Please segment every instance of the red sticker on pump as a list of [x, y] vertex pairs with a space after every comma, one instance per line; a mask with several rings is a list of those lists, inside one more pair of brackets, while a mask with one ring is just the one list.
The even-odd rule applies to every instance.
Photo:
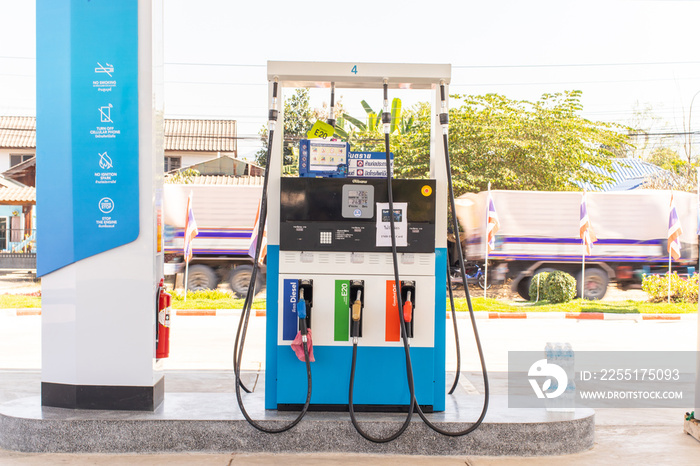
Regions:
[[398, 303], [395, 282], [394, 280], [386, 280], [386, 309], [385, 332], [385, 341], [390, 342], [396, 342], [400, 341], [400, 321]]

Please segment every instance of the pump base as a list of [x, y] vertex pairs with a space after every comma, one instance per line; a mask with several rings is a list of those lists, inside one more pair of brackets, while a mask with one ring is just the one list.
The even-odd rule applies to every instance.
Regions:
[[[418, 416], [414, 416], [411, 425], [399, 439], [387, 444], [372, 444], [355, 433], [347, 413], [308, 413], [297, 428], [303, 429], [303, 435], [293, 432], [280, 435], [263, 434], [247, 424], [238, 408], [235, 394], [231, 392], [230, 371], [219, 375], [220, 383], [208, 378], [202, 389], [211, 390], [220, 385], [225, 392], [166, 393], [164, 403], [153, 412], [81, 410], [41, 407], [41, 396], [22, 398], [0, 404], [0, 449], [28, 452], [106, 453], [205, 452], [251, 452], [286, 453], [309, 452], [309, 438], [313, 438], [314, 452], [382, 453], [410, 455], [435, 455], [538, 456], [570, 454], [592, 449], [594, 438], [594, 412], [590, 409], [578, 409], [573, 413], [549, 413], [542, 409], [510, 409], [505, 395], [492, 395], [490, 407], [484, 423], [471, 435], [457, 438], [443, 437], [428, 429]], [[468, 395], [460, 385], [455, 396], [448, 396], [444, 412], [428, 414], [429, 419], [443, 428], [454, 431], [464, 429], [478, 417], [483, 399], [481, 395]], [[297, 414], [264, 409], [263, 391], [264, 376], [261, 372], [255, 384], [255, 373], [246, 373], [244, 379], [256, 392], [242, 395], [252, 417], [269, 426], [286, 423]], [[406, 417], [402, 413], [364, 413], [357, 417], [363, 426], [374, 435], [386, 435], [396, 430]], [[201, 372], [194, 371], [188, 377], [198, 381], [203, 377]], [[190, 382], [189, 389], [197, 388]]]
[[76, 409], [148, 411], [154, 411], [164, 400], [164, 378], [162, 377], [154, 386], [101, 386], [65, 384], [42, 382], [41, 387], [41, 405], [49, 407]]
[[[354, 412], [361, 412], [388, 413], [404, 413], [408, 412], [408, 406], [402, 405], [354, 405]], [[310, 404], [307, 411], [330, 412], [349, 412], [349, 405], [319, 404]], [[303, 408], [304, 404], [277, 404], [277, 411], [293, 411], [300, 412]], [[421, 410], [425, 413], [434, 413], [433, 405], [421, 405]]]

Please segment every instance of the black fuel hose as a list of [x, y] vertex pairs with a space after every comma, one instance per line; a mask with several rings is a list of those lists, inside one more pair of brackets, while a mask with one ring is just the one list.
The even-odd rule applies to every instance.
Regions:
[[[474, 333], [475, 341], [481, 364], [484, 383], [484, 402], [480, 416], [470, 427], [461, 431], [447, 431], [433, 424], [424, 414], [415, 396], [413, 373], [408, 342], [406, 336], [406, 332], [402, 332], [406, 354], [407, 376], [412, 399], [411, 404], [428, 427], [440, 434], [454, 437], [467, 435], [477, 429], [483, 421], [488, 410], [490, 391], [486, 366], [467, 284], [466, 273], [459, 237], [459, 227], [457, 219], [449, 153], [447, 129], [448, 119], [446, 104], [444, 83], [440, 85], [441, 92], [442, 110], [440, 117], [440, 121], [443, 126], [443, 140], [450, 204], [453, 220], [453, 227], [456, 239], [460, 270], [465, 289], [466, 296]], [[395, 233], [395, 225], [393, 211], [393, 194], [391, 182], [391, 169], [389, 151], [389, 131], [385, 129], [385, 141], [387, 164], [387, 183], [389, 202], [389, 211], [392, 252], [396, 290], [400, 290], [400, 284], [398, 268], [398, 255], [396, 250]], [[402, 309], [402, 300], [401, 293], [397, 291], [397, 298], [399, 305], [399, 309]], [[403, 313], [399, 312], [402, 328], [406, 328]], [[384, 84], [385, 99], [386, 104], [387, 84]], [[454, 331], [458, 334], [456, 325]], [[383, 114], [383, 121], [386, 125]]]
[[460, 371], [461, 371], [461, 356], [459, 334], [457, 323], [456, 311], [454, 301], [454, 295], [452, 287], [451, 268], [448, 259], [447, 270], [447, 285], [449, 294], [451, 314], [453, 324], [453, 328], [456, 348], [457, 368], [454, 380], [448, 394], [452, 395], [458, 384]]
[[[264, 179], [260, 207], [254, 262], [247, 294], [242, 311], [236, 335], [233, 354], [236, 394], [240, 410], [249, 424], [260, 431], [273, 434], [285, 432], [297, 425], [305, 415], [309, 407], [312, 391], [312, 377], [307, 343], [303, 340], [303, 345], [307, 377], [307, 395], [305, 403], [299, 415], [289, 423], [280, 427], [270, 428], [263, 426], [251, 418], [244, 405], [240, 389], [250, 392], [243, 384], [240, 377], [242, 359], [252, 305], [259, 266], [262, 243], [267, 214], [267, 191], [269, 179], [272, 146], [274, 139], [274, 125], [277, 119], [278, 112], [276, 107], [278, 83], [275, 79], [273, 86], [273, 103], [269, 113], [270, 126]], [[299, 324], [305, 327], [305, 321]]]
[[[422, 411], [417, 402], [415, 404], [419, 415], [426, 425], [435, 431], [443, 435], [455, 437], [467, 435], [475, 430], [480, 426], [484, 419], [488, 410], [490, 395], [489, 381], [484, 357], [469, 291], [467, 284], [466, 273], [461, 246], [459, 239], [459, 227], [456, 212], [450, 161], [448, 143], [448, 136], [446, 130], [443, 134], [443, 140], [451, 210], [453, 219], [453, 228], [455, 233], [461, 276], [463, 282], [475, 340], [482, 370], [484, 386], [484, 400], [481, 413], [477, 421], [468, 428], [461, 431], [448, 431], [441, 428], [430, 422]], [[445, 102], [444, 85], [441, 85], [442, 101]], [[453, 390], [457, 382], [456, 378]], [[446, 113], [445, 115], [445, 126], [446, 124]], [[458, 374], [460, 369], [458, 365]]]
[[394, 260], [393, 265], [397, 299], [401, 326], [402, 340], [405, 354], [407, 379], [409, 390], [410, 399], [407, 416], [400, 428], [389, 437], [378, 437], [370, 435], [361, 428], [355, 416], [353, 400], [354, 382], [357, 354], [357, 338], [354, 339], [353, 344], [349, 390], [349, 410], [352, 423], [359, 434], [367, 440], [377, 443], [386, 443], [394, 440], [400, 436], [410, 424], [416, 402], [413, 372], [410, 357], [410, 345], [405, 331], [406, 327], [404, 318], [402, 298], [400, 291], [400, 285], [395, 236], [395, 227], [393, 211], [393, 199], [392, 176], [388, 125], [391, 120], [391, 116], [388, 112], [388, 84], [384, 82], [384, 111], [382, 115], [382, 120], [385, 126], [385, 152], [387, 172], [387, 188], [389, 208], [391, 244]]

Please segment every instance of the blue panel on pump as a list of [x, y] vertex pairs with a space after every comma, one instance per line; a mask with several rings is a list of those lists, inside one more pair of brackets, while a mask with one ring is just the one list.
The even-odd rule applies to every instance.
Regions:
[[[410, 400], [407, 382], [404, 347], [358, 347], [354, 391], [354, 405], [408, 405]], [[352, 346], [314, 346], [315, 362], [311, 363], [313, 382], [311, 403], [325, 405], [347, 405], [352, 353]], [[305, 363], [299, 360], [289, 346], [277, 346], [277, 388], [276, 401], [280, 404], [303, 404], [306, 398], [307, 378]], [[420, 405], [435, 405], [434, 348], [414, 347], [410, 349], [413, 366], [416, 397]], [[438, 384], [444, 392], [444, 379], [440, 379]]]
[[38, 232], [38, 275], [44, 275], [74, 262], [134, 241], [139, 236], [139, 215], [138, 0], [102, 1], [71, 1], [37, 0], [37, 204], [42, 216]]
[[299, 283], [298, 280], [290, 279], [285, 279], [283, 283], [283, 294], [282, 298], [283, 308], [283, 340], [294, 340], [297, 334], [297, 324], [298, 320], [297, 313], [297, 306], [299, 289], [298, 288]]

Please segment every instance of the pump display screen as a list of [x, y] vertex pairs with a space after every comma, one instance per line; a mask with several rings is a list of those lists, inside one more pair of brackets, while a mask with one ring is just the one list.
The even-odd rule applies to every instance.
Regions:
[[312, 171], [331, 171], [337, 169], [338, 165], [347, 165], [347, 160], [346, 143], [336, 144], [325, 142], [318, 142], [311, 140], [309, 146], [309, 169]]
[[353, 190], [348, 191], [348, 198], [347, 205], [350, 207], [367, 207], [368, 205], [367, 193], [366, 190], [361, 191]]
[[345, 218], [363, 218], [368, 219], [374, 217], [374, 186], [370, 185], [363, 185], [343, 184], [342, 189], [342, 216]]

